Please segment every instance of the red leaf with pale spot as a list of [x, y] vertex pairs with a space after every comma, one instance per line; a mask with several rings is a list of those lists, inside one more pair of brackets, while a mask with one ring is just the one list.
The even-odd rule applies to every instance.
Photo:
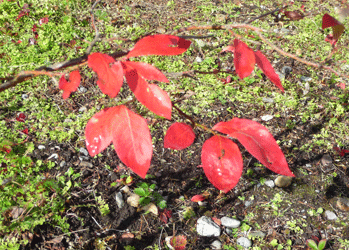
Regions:
[[97, 83], [103, 93], [110, 96], [112, 98], [116, 97], [119, 92], [121, 87], [123, 83], [123, 68], [121, 62], [115, 62], [114, 58], [111, 57], [105, 54], [99, 53], [94, 53], [88, 56], [88, 65], [91, 69], [97, 73], [99, 79], [98, 79]]
[[178, 37], [177, 36], [160, 34], [161, 35], [153, 35], [145, 37], [141, 39], [137, 42], [132, 50], [127, 54], [126, 58], [142, 56], [149, 55], [178, 55], [183, 53], [190, 47], [191, 41]]
[[66, 80], [64, 74], [60, 79], [59, 84], [59, 88], [63, 90], [63, 96], [62, 94], [63, 99], [67, 99], [70, 95], [72, 92], [76, 91], [79, 85], [80, 85], [81, 77], [79, 71], [76, 70], [71, 72], [69, 78], [69, 82]]
[[269, 169], [276, 173], [288, 176], [294, 177], [294, 175], [290, 170], [287, 163], [283, 153], [273, 137], [266, 128], [262, 125], [254, 121], [246, 119], [233, 118], [233, 119], [227, 122], [220, 122], [213, 127], [213, 129], [237, 139], [249, 152], [253, 156]]
[[144, 179], [149, 168], [152, 154], [152, 143], [149, 129], [145, 120], [145, 119], [131, 111], [122, 105], [117, 107], [107, 108], [96, 114], [90, 119], [85, 128], [86, 148], [92, 157], [104, 150], [113, 141], [116, 153], [122, 162], [142, 178]]
[[284, 92], [284, 89], [282, 85], [278, 73], [277, 75], [273, 67], [269, 61], [264, 55], [261, 51], [256, 51], [255, 53], [254, 51], [256, 63], [257, 65], [270, 80], [272, 82], [280, 89]]
[[136, 69], [132, 68], [128, 62], [123, 62], [124, 70], [126, 79], [129, 86], [131, 90], [135, 95], [138, 101], [139, 101], [144, 105], [151, 111], [160, 116], [162, 116], [170, 120], [171, 118], [172, 103], [168, 94], [156, 85], [152, 84], [148, 84], [141, 76]]
[[236, 186], [241, 176], [243, 167], [243, 162], [242, 157], [240, 151], [238, 147], [234, 142], [229, 139], [225, 138], [221, 136], [216, 135], [205, 141], [203, 145], [201, 157], [202, 167], [208, 179], [217, 189], [221, 190], [226, 193]]
[[234, 55], [234, 64], [237, 75], [242, 79], [250, 75], [252, 72], [254, 68], [255, 62], [255, 58], [254, 51], [248, 47], [245, 43], [235, 38], [234, 43], [234, 48], [235, 46]]
[[164, 148], [168, 148], [176, 150], [180, 150], [184, 149], [188, 147], [193, 143], [195, 138], [195, 134], [191, 126], [188, 125], [184, 123], [180, 123], [179, 122], [172, 124], [168, 130], [167, 131], [164, 140]]

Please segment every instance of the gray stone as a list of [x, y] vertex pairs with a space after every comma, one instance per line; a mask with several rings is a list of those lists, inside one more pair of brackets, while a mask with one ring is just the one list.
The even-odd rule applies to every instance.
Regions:
[[241, 224], [241, 222], [239, 220], [227, 217], [222, 217], [221, 220], [222, 225], [229, 228], [238, 228]]
[[274, 100], [272, 98], [264, 97], [263, 96], [263, 100], [262, 98], [263, 102], [270, 103], [274, 103]]
[[249, 207], [252, 203], [252, 201], [245, 201], [244, 205], [246, 206], [244, 207]]
[[252, 246], [252, 241], [249, 239], [245, 237], [241, 237], [237, 239], [237, 244], [245, 248], [248, 248]]
[[279, 75], [280, 80], [284, 79], [285, 78], [285, 74], [282, 73], [277, 71], [276, 73]]
[[331, 156], [329, 154], [325, 154], [321, 159], [321, 164], [324, 166], [330, 166], [332, 163], [333, 162]]
[[195, 60], [195, 62], [200, 63], [204, 60], [200, 57], [198, 55]]
[[300, 80], [304, 82], [308, 82], [313, 80], [312, 79], [311, 77], [301, 76]]
[[79, 152], [85, 155], [86, 156], [90, 155], [89, 154], [87, 150], [85, 148], [81, 147], [80, 146]]
[[261, 116], [261, 119], [264, 121], [268, 121], [272, 119], [273, 119], [273, 115], [263, 115], [265, 116]]
[[84, 87], [82, 86], [78, 88], [79, 92], [84, 93], [88, 92], [86, 91], [88, 90]]
[[262, 238], [263, 238], [267, 235], [261, 231], [254, 231], [256, 232], [251, 232], [247, 235], [249, 235], [249, 237]]
[[28, 99], [29, 96], [26, 94], [22, 94], [22, 99]]
[[123, 197], [121, 192], [117, 192], [115, 195], [115, 197], [116, 203], [119, 208], [122, 208], [124, 206], [124, 202]]
[[339, 198], [336, 203], [336, 205], [340, 210], [348, 212], [349, 210], [349, 199], [345, 197], [341, 198]]
[[89, 162], [85, 161], [81, 161], [80, 166], [83, 167], [92, 168], [93, 166], [93, 164]]
[[211, 249], [219, 250], [222, 249], [222, 244], [219, 240], [215, 240], [215, 241], [211, 243]]
[[79, 109], [78, 111], [82, 113], [83, 112], [84, 112], [88, 109], [84, 106], [80, 108]]
[[54, 159], [58, 159], [58, 154], [57, 153], [53, 153], [52, 155], [48, 157], [48, 160]]
[[272, 188], [276, 185], [275, 184], [273, 180], [267, 180], [267, 182], [266, 180], [264, 184], [269, 187]]
[[290, 186], [292, 182], [292, 177], [286, 176], [278, 176], [275, 180], [275, 184], [277, 187], [281, 187], [282, 188]]
[[41, 150], [45, 149], [45, 146], [44, 145], [40, 145], [39, 144], [38, 149]]
[[65, 161], [61, 161], [60, 163], [60, 167], [62, 167], [66, 166], [66, 162]]
[[281, 73], [287, 75], [292, 72], [292, 68], [288, 66], [284, 66], [281, 70]]
[[203, 216], [199, 218], [197, 222], [197, 231], [200, 236], [212, 237], [213, 236], [217, 237], [220, 236], [221, 232], [221, 231], [220, 227], [209, 218], [205, 216]]
[[327, 210], [326, 209], [325, 214], [327, 219], [330, 220], [336, 220], [338, 218], [334, 212]]

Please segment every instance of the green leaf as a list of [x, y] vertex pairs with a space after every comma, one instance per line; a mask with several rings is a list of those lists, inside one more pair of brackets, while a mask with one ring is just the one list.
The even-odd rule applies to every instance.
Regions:
[[142, 197], [145, 197], [146, 195], [146, 193], [144, 189], [140, 187], [141, 188], [136, 188], [134, 189], [134, 193]]
[[322, 240], [321, 239], [318, 245], [318, 250], [323, 250], [325, 247], [327, 240], [325, 239]]
[[311, 248], [315, 250], [318, 250], [318, 247], [315, 241], [310, 239], [308, 241], [307, 239], [306, 245]]

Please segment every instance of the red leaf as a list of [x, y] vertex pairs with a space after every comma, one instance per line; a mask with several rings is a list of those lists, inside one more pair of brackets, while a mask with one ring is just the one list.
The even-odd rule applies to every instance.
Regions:
[[229, 51], [233, 53], [234, 53], [235, 49], [235, 47], [231, 45], [228, 46], [222, 49], [221, 53], [224, 52]]
[[337, 20], [328, 14], [324, 14], [322, 22], [322, 29], [329, 28], [327, 27], [332, 27], [333, 33], [333, 39], [337, 41], [343, 32], [345, 28], [343, 24], [342, 24]]
[[338, 86], [342, 89], [344, 90], [346, 87], [345, 83], [341, 82], [341, 84], [340, 82]]
[[107, 108], [98, 113], [91, 118], [88, 123], [85, 130], [86, 142], [86, 146], [89, 152], [92, 157], [101, 152], [113, 141], [116, 153], [122, 162], [142, 178], [144, 179], [149, 168], [152, 154], [152, 143], [149, 129], [145, 120], [145, 119], [126, 108], [126, 107], [122, 105], [111, 108]]
[[253, 50], [248, 47], [245, 43], [235, 38], [234, 43], [235, 50], [234, 53], [234, 64], [236, 71], [237, 75], [242, 79], [250, 75], [254, 68], [255, 62], [255, 56]]
[[282, 85], [278, 73], [277, 75], [273, 67], [269, 61], [264, 55], [261, 51], [256, 51], [255, 53], [254, 51], [256, 63], [257, 65], [270, 80], [272, 82], [280, 89], [284, 92], [284, 89]]
[[166, 224], [168, 223], [168, 219], [172, 217], [172, 211], [165, 208], [163, 212], [160, 212], [159, 216], [161, 221], [165, 223]]
[[88, 66], [97, 73], [99, 78], [97, 83], [103, 93], [109, 95], [112, 99], [118, 94], [123, 83], [123, 70], [121, 62], [115, 62], [114, 58], [111, 57], [105, 54], [99, 53], [94, 53], [88, 56]]
[[204, 199], [206, 198], [202, 195], [196, 195], [192, 197], [191, 200], [193, 202], [197, 202], [206, 200]]
[[169, 83], [169, 81], [163, 73], [153, 66], [149, 64], [140, 62], [139, 62], [128, 61], [123, 63], [133, 68], [138, 71], [136, 72], [145, 79], [148, 80], [156, 80], [156, 81]]
[[182, 235], [177, 235], [179, 236], [173, 236], [171, 239], [170, 243], [172, 247], [176, 250], [184, 250], [187, 243], [187, 241], [186, 236]]
[[24, 113], [20, 112], [21, 113], [17, 113], [16, 120], [20, 122], [25, 122], [26, 116]]
[[232, 141], [228, 139], [221, 136], [216, 135], [205, 141], [204, 145], [203, 145], [201, 158], [202, 164], [205, 174], [210, 182], [218, 189], [226, 193], [236, 186], [242, 173], [243, 163], [242, 157], [239, 149], [237, 145]]
[[137, 70], [132, 68], [128, 62], [123, 63], [125, 70], [125, 76], [128, 84], [130, 88], [135, 95], [137, 99], [151, 111], [160, 116], [162, 116], [170, 120], [171, 118], [171, 114], [172, 104], [170, 98], [167, 93], [157, 86], [153, 84], [149, 84], [139, 75]]
[[183, 53], [187, 50], [191, 43], [192, 42], [176, 36], [160, 34], [161, 35], [153, 35], [145, 37], [140, 40], [136, 43], [134, 47], [128, 54], [126, 58], [142, 56], [149, 55], [178, 55]]
[[39, 23], [40, 25], [48, 23], [49, 21], [48, 17], [43, 17], [45, 18], [41, 18], [39, 21]]
[[28, 135], [28, 128], [24, 128], [26, 129], [22, 130], [23, 133], [27, 135]]
[[190, 146], [194, 141], [195, 137], [195, 134], [191, 126], [188, 125], [184, 123], [175, 122], [177, 123], [172, 124], [168, 130], [167, 131], [164, 140], [164, 148], [168, 148], [177, 150], [181, 150], [186, 148]]
[[325, 39], [325, 41], [330, 43], [333, 47], [335, 46], [338, 40], [336, 40], [334, 39], [332, 34], [328, 34]]
[[288, 176], [294, 177], [294, 175], [290, 170], [287, 163], [283, 153], [273, 137], [266, 128], [262, 125], [254, 121], [246, 119], [233, 118], [233, 119], [227, 122], [221, 122], [215, 125], [213, 129], [237, 139], [251, 154], [265, 166], [269, 169], [276, 173]]
[[71, 72], [69, 78], [70, 82], [67, 82], [64, 75], [60, 78], [59, 84], [59, 88], [63, 90], [63, 99], [67, 99], [69, 97], [72, 92], [76, 91], [80, 83], [81, 79], [81, 77], [79, 71], [76, 70]]

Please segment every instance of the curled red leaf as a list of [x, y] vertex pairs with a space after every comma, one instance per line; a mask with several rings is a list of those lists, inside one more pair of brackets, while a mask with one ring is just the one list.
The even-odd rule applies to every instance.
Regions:
[[194, 195], [191, 199], [192, 202], [196, 202], [203, 201], [206, 199], [203, 195]]
[[332, 27], [333, 33], [333, 39], [337, 41], [343, 32], [345, 28], [343, 24], [342, 24], [337, 20], [328, 14], [324, 14], [322, 22], [322, 29], [323, 29], [327, 28]]
[[137, 42], [132, 50], [127, 54], [126, 58], [142, 56], [149, 55], [178, 55], [183, 53], [190, 47], [191, 41], [178, 37], [177, 36], [160, 34], [161, 35], [155, 35], [147, 36], [141, 39]]
[[278, 73], [277, 75], [273, 67], [269, 61], [264, 55], [261, 51], [256, 51], [255, 53], [254, 51], [256, 63], [257, 65], [270, 80], [272, 82], [280, 89], [284, 92], [284, 89], [282, 85]]

